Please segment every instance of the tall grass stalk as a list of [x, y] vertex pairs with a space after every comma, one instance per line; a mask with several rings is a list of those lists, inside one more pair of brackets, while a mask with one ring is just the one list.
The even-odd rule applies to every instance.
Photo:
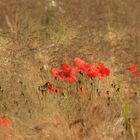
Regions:
[[129, 110], [128, 99], [124, 99], [126, 100], [123, 102], [123, 108], [124, 118], [124, 122], [125, 134], [126, 140], [127, 138], [129, 126], [129, 116], [128, 118], [129, 114]]

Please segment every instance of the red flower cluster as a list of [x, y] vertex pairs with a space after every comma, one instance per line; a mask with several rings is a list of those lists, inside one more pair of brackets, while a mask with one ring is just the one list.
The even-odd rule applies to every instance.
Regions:
[[129, 64], [129, 68], [128, 66], [129, 71], [132, 71], [130, 72], [136, 76], [136, 77], [140, 78], [140, 71], [138, 71], [138, 67], [137, 64]]
[[81, 60], [81, 59], [76, 57], [74, 60], [74, 64], [77, 68], [79, 71], [83, 71], [84, 72], [90, 77], [96, 78], [97, 76], [100, 80], [102, 77], [109, 76], [110, 74], [110, 70], [108, 68], [107, 69], [103, 63], [98, 63], [98, 64], [97, 68], [95, 65], [91, 64], [89, 64], [83, 60]]
[[[98, 63], [98, 64], [97, 68], [95, 65], [91, 64], [88, 63], [83, 60], [79, 59], [81, 58], [76, 57], [74, 60], [74, 66], [77, 67], [78, 71], [82, 71], [84, 72], [90, 77], [96, 78], [97, 76], [100, 80], [102, 77], [109, 76], [110, 74], [110, 70], [108, 68], [107, 69], [103, 63]], [[63, 79], [67, 82], [71, 83], [75, 81], [76, 79], [77, 72], [74, 68], [69, 65], [69, 63], [65, 63], [61, 65], [61, 70], [59, 70], [56, 68], [51, 69], [51, 74], [57, 78], [59, 79]]]
[[6, 126], [8, 126], [6, 127], [10, 126], [11, 122], [9, 118], [4, 118], [1, 114], [0, 116], [0, 126], [3, 126], [1, 125]]
[[[96, 67], [94, 64], [90, 64], [83, 60], [77, 57], [74, 60], [74, 64], [75, 68], [70, 65], [69, 62], [66, 61], [66, 63], [62, 64], [60, 68], [56, 68], [56, 67], [51, 69], [50, 73], [56, 78], [59, 80], [63, 80], [68, 83], [72, 83], [76, 81], [77, 74], [77, 70], [78, 71], [85, 73], [88, 77], [92, 78], [96, 78], [96, 77], [100, 79], [101, 79], [106, 76], [108, 76], [110, 75], [110, 71], [109, 69], [105, 67], [104, 63], [98, 63]], [[85, 87], [83, 86], [85, 85], [80, 84], [78, 88], [77, 87], [78, 94], [82, 96], [86, 96], [87, 95], [87, 91]], [[48, 90], [53, 93], [61, 93], [59, 89], [59, 91], [52, 85], [48, 82], [47, 87]]]
[[[79, 59], [81, 58], [76, 57], [74, 60], [74, 66], [77, 68], [73, 68], [69, 63], [70, 62], [67, 62], [61, 65], [62, 66], [58, 69], [59, 68], [52, 68], [50, 72], [51, 72], [51, 74], [59, 80], [64, 80], [65, 82], [72, 83], [76, 81], [77, 71], [79, 71], [84, 72], [87, 76], [91, 78], [95, 78], [98, 77], [100, 79], [106, 76], [109, 76], [110, 74], [110, 70], [108, 68], [107, 69], [103, 63], [98, 63], [97, 68], [95, 65], [87, 63], [86, 61]], [[82, 96], [86, 96], [87, 92], [85, 88], [83, 87], [85, 86], [80, 85], [80, 87], [78, 89], [78, 93]], [[50, 92], [55, 93], [57, 89], [54, 87], [49, 83], [48, 82], [47, 88]]]
[[76, 79], [77, 71], [72, 67], [71, 67], [69, 63], [65, 63], [61, 65], [61, 70], [57, 69], [58, 68], [54, 68], [51, 70], [51, 74], [57, 78], [60, 79], [64, 79], [66, 82], [71, 83], [75, 81]]
[[89, 64], [83, 60], [79, 59], [81, 58], [76, 57], [74, 60], [74, 66], [76, 66], [77, 67], [79, 71], [86, 71], [89, 66]]

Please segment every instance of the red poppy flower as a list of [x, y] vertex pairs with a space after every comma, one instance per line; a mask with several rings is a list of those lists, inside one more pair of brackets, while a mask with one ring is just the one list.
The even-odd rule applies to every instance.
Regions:
[[138, 78], [140, 78], [140, 73], [137, 68], [137, 65], [135, 64], [129, 64], [129, 65], [128, 69]]
[[102, 77], [107, 76], [111, 75], [110, 74], [110, 70], [108, 68], [107, 69], [103, 63], [98, 63], [97, 69], [98, 67], [99, 73], [100, 73]]
[[3, 121], [3, 118], [1, 114], [0, 117], [0, 126]]
[[89, 65], [91, 66], [86, 70], [86, 74], [90, 77], [97, 78], [95, 77], [100, 77], [100, 74], [98, 69], [92, 64], [93, 65]]
[[79, 70], [83, 71], [90, 77], [94, 77], [94, 78], [98, 77], [100, 79], [105, 76], [109, 76], [110, 74], [110, 70], [108, 68], [107, 69], [103, 63], [99, 63], [97, 69], [93, 64], [89, 64], [86, 62], [77, 57], [74, 59], [74, 64], [78, 69]]
[[128, 69], [133, 73], [137, 72], [137, 65], [135, 64], [129, 64], [129, 65]]
[[99, 77], [97, 78], [101, 79], [106, 76], [109, 76], [110, 74], [110, 70], [108, 68], [107, 69], [103, 63], [99, 63], [97, 67], [96, 68], [93, 64], [91, 65], [90, 66], [87, 70], [86, 72], [89, 77], [93, 77], [94, 78]]
[[51, 70], [51, 74], [59, 79], [61, 79], [60, 73], [58, 69], [56, 68], [52, 68]]
[[64, 77], [64, 80], [69, 83], [71, 83], [75, 81], [76, 80], [75, 77], [69, 76], [68, 77]]
[[76, 79], [77, 71], [69, 65], [67, 64], [62, 64], [62, 70], [61, 74], [60, 74], [63, 79], [67, 82], [71, 83], [75, 81]]
[[4, 118], [1, 114], [0, 117], [0, 125], [9, 126], [10, 126], [11, 122], [12, 121], [8, 118]]
[[89, 66], [89, 64], [83, 60], [79, 59], [81, 58], [76, 57], [74, 60], [74, 66], [76, 66], [77, 67], [79, 71], [84, 71], [85, 72]]
[[104, 68], [104, 70], [102, 72], [102, 76], [109, 76], [110, 74], [110, 70], [108, 68]]
[[72, 67], [67, 63], [63, 64], [62, 63], [61, 68], [64, 73], [70, 73], [72, 69]]
[[59, 90], [51, 84], [49, 83], [48, 82], [47, 88], [50, 92], [56, 95], [58, 95], [63, 92]]
[[8, 126], [6, 127], [10, 126], [11, 122], [10, 119], [6, 118], [4, 118], [3, 121], [4, 126]]
[[100, 73], [102, 77], [107, 76], [111, 75], [110, 74], [110, 70], [108, 68], [107, 69], [103, 63], [99, 63], [97, 68], [98, 68]]
[[68, 62], [61, 65], [61, 70], [56, 69], [58, 68], [54, 68], [51, 70], [51, 74], [59, 79], [63, 79], [67, 82], [71, 83], [75, 81], [76, 79], [77, 72], [73, 67], [72, 68]]
[[49, 83], [48, 84], [48, 90], [51, 92], [55, 92], [56, 89]]

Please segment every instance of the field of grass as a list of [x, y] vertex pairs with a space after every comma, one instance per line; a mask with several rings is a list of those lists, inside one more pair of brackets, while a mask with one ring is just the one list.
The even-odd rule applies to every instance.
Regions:
[[[0, 140], [140, 140], [140, 23], [140, 2], [136, 0], [58, 0], [0, 0], [0, 92]], [[75, 63], [75, 58], [80, 58], [84, 64], [84, 70], [78, 70], [78, 66]], [[96, 72], [90, 72], [91, 68], [94, 64]], [[58, 68], [57, 74], [51, 71], [53, 68]], [[133, 69], [128, 68], [131, 64], [136, 64], [137, 68], [133, 65]], [[101, 61], [105, 67], [99, 68]]]

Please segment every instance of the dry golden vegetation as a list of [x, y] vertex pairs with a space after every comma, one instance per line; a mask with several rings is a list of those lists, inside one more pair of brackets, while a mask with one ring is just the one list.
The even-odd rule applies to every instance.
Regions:
[[[11, 119], [11, 125], [7, 127], [0, 125], [0, 140], [140, 140], [140, 79], [131, 74], [127, 67], [131, 63], [137, 63], [139, 71], [140, 69], [140, 12], [140, 0], [62, 0], [0, 0], [0, 90], [0, 114]], [[91, 81], [83, 77], [82, 82], [86, 88], [87, 96], [82, 97], [75, 91], [75, 87], [79, 84], [77, 82], [72, 86], [60, 81], [56, 81], [50, 73], [51, 67], [58, 67], [68, 59], [72, 66], [74, 57], [78, 57], [92, 64], [96, 64], [102, 60], [111, 71], [110, 76], [100, 80]], [[57, 96], [49, 92], [44, 85], [48, 81], [56, 84], [59, 89], [64, 88], [64, 94]]]

